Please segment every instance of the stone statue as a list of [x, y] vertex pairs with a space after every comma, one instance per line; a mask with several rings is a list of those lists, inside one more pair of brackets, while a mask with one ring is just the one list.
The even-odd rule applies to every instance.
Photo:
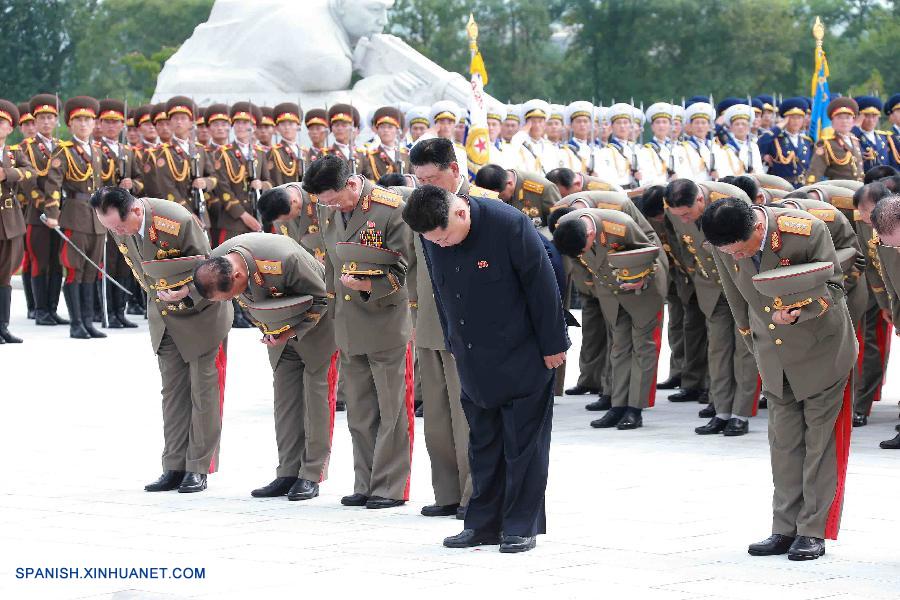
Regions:
[[[405, 103], [429, 104], [446, 98], [466, 107], [470, 93], [470, 83], [460, 75], [447, 71], [417, 52], [397, 37], [380, 33], [387, 23], [387, 12], [395, 0], [216, 0], [208, 21], [198, 26], [193, 34], [165, 64], [158, 78], [153, 101], [158, 102], [175, 95], [187, 95], [200, 105], [247, 100], [270, 106], [283, 101], [299, 101], [304, 108], [351, 101], [363, 114], [377, 106]], [[363, 77], [350, 89], [354, 71]]]

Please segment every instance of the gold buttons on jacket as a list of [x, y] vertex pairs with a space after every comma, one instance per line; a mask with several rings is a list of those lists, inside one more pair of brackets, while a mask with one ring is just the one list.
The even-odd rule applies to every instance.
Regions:
[[781, 339], [776, 339], [775, 342], [776, 345], [782, 345], [782, 343], [783, 343]]
[[769, 311], [770, 313], [771, 309], [769, 306], [765, 306], [764, 309], [764, 311], [768, 313]]
[[344, 298], [345, 301], [349, 301], [351, 300], [351, 296], [348, 294], [349, 295], [345, 295]]
[[770, 323], [768, 326], [770, 330], [774, 330], [775, 329], [775, 325]]

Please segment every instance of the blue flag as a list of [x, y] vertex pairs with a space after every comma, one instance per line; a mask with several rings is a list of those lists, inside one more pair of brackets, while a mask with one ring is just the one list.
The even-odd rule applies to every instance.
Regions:
[[829, 74], [829, 70], [824, 50], [820, 47], [816, 47], [815, 68], [812, 79], [811, 94], [813, 101], [811, 109], [810, 136], [814, 141], [819, 139], [823, 130], [831, 126], [830, 120], [825, 110], [830, 101], [830, 93], [827, 79]]

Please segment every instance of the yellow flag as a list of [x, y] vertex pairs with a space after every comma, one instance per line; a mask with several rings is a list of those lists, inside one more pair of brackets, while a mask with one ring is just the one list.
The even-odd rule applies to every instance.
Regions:
[[470, 17], [466, 29], [469, 40], [470, 52], [472, 57], [470, 64], [470, 74], [473, 75], [477, 73], [481, 76], [483, 86], [488, 84], [488, 76], [484, 62], [477, 45], [478, 31], [478, 27], [471, 12]]

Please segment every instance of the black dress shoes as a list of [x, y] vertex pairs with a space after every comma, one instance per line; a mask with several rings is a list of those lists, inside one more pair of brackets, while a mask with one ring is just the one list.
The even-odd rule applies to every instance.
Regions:
[[565, 390], [565, 395], [585, 395], [598, 393], [598, 390], [578, 385], [574, 386]]
[[718, 434], [724, 431], [728, 425], [728, 421], [714, 416], [706, 425], [695, 428], [695, 432], [699, 435], [707, 435]]
[[860, 413], [854, 413], [852, 425], [854, 427], [861, 427], [867, 425], [867, 419], [868, 419], [867, 415]]
[[601, 394], [598, 397], [598, 399], [585, 405], [586, 410], [591, 411], [600, 411], [609, 410], [611, 407], [611, 395]]
[[699, 394], [698, 399], [697, 397], [697, 402], [701, 404], [708, 404], [710, 403], [708, 390], [702, 389]]
[[144, 487], [145, 491], [149, 492], [170, 491], [175, 489], [180, 485], [185, 473], [184, 471], [170, 470], [166, 470], [155, 482], [148, 484]]
[[341, 504], [345, 506], [354, 506], [356, 507], [365, 506], [369, 498], [363, 494], [355, 493], [350, 495], [342, 497], [341, 500]]
[[495, 545], [500, 543], [500, 535], [494, 532], [480, 531], [472, 529], [464, 529], [462, 532], [454, 536], [448, 537], [443, 540], [443, 546], [450, 548], [463, 548], [474, 547], [484, 545]]
[[336, 402], [335, 409], [337, 412], [341, 412], [346, 411], [346, 402], [341, 400], [337, 400]]
[[889, 440], [882, 441], [879, 445], [881, 449], [900, 449], [900, 432], [895, 437]]
[[182, 481], [178, 488], [178, 493], [194, 493], [204, 491], [207, 487], [207, 475], [198, 473], [186, 472]]
[[766, 397], [765, 396], [761, 396], [758, 403], [758, 408], [761, 409], [767, 409], [768, 405], [768, 402]]
[[712, 418], [716, 416], [716, 411], [712, 402], [698, 412], [698, 417], [703, 418]]
[[642, 418], [641, 409], [627, 407], [624, 415], [621, 420], [617, 423], [616, 428], [619, 430], [630, 430], [642, 427]]
[[522, 536], [504, 535], [502, 537], [499, 549], [501, 553], [516, 553], [525, 552], [535, 548], [536, 544], [536, 536]]
[[591, 421], [590, 426], [594, 428], [611, 428], [617, 425], [624, 415], [626, 407], [616, 407], [608, 410], [601, 418]]
[[782, 555], [788, 552], [795, 540], [795, 537], [779, 534], [773, 534], [767, 539], [757, 543], [751, 544], [748, 549], [748, 553], [753, 556], [763, 556]]
[[456, 519], [459, 520], [465, 520], [466, 512], [467, 507], [462, 505], [457, 508], [456, 515]]
[[701, 395], [701, 389], [682, 389], [677, 392], [669, 395], [668, 400], [672, 402], [697, 402]]
[[372, 496], [367, 501], [364, 506], [368, 509], [382, 509], [398, 507], [404, 505], [406, 501], [401, 500]]
[[749, 430], [749, 421], [732, 417], [732, 418], [728, 420], [727, 425], [723, 432], [723, 435], [729, 437], [741, 436], [747, 434]]
[[675, 377], [671, 376], [669, 378], [662, 382], [656, 384], [657, 389], [664, 390], [675, 389], [680, 387], [682, 381], [680, 376]]
[[255, 489], [251, 491], [251, 496], [259, 498], [268, 497], [279, 497], [287, 494], [293, 484], [297, 481], [298, 477], [278, 477], [267, 485], [263, 487]]
[[293, 501], [309, 500], [318, 496], [319, 494], [319, 487], [318, 483], [304, 479], [298, 479], [289, 490], [287, 494], [288, 500]]
[[426, 517], [455, 516], [457, 513], [459, 508], [459, 504], [441, 505], [434, 504], [425, 506], [421, 510], [421, 514]]
[[788, 559], [794, 561], [815, 560], [825, 554], [825, 544], [824, 539], [820, 538], [804, 536], [798, 536], [794, 541], [788, 551]]

